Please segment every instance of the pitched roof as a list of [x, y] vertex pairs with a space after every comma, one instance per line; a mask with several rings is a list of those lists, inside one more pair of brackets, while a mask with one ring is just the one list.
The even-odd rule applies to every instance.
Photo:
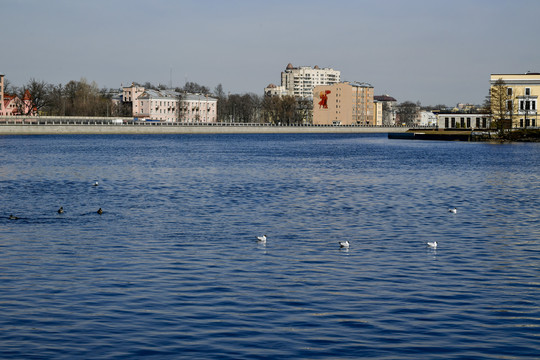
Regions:
[[376, 95], [378, 96], [374, 96], [374, 100], [379, 101], [397, 101], [396, 99], [388, 95]]
[[23, 97], [23, 101], [27, 100], [31, 100], [32, 98], [30, 93], [28, 89], [26, 89], [26, 90]]
[[199, 101], [217, 101], [217, 99], [203, 94], [192, 94], [188, 93], [182, 96], [182, 100]]

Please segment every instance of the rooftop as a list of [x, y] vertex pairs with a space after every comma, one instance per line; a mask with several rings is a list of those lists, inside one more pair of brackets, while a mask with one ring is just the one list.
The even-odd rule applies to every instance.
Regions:
[[374, 95], [374, 100], [379, 101], [397, 101], [396, 99], [388, 95], [376, 95], [375, 97]]

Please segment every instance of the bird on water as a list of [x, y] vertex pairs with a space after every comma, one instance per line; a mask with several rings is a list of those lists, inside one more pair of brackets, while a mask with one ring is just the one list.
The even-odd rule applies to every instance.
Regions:
[[93, 182], [93, 186], [98, 186], [99, 184], [97, 180], [94, 184]]
[[346, 248], [348, 249], [350, 245], [348, 241], [348, 240], [344, 241], [341, 241], [339, 242], [340, 246], [340, 248]]
[[101, 215], [103, 212], [103, 211], [100, 207], [97, 211], [97, 213]]
[[450, 212], [456, 214], [457, 212], [457, 208], [452, 208], [448, 210]]
[[64, 211], [63, 207], [60, 207], [57, 212], [60, 214], [62, 214]]
[[263, 236], [257, 236], [257, 238], [258, 242], [262, 243], [266, 243], [267, 237], [266, 235], [261, 235]]
[[20, 219], [12, 214], [10, 214], [9, 219], [11, 220], [15, 220]]
[[437, 248], [437, 242], [435, 241], [431, 242], [427, 242], [427, 246], [434, 249]]

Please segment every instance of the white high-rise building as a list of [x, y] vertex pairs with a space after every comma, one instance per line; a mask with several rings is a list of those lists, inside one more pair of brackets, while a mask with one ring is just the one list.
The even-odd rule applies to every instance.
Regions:
[[280, 87], [270, 84], [265, 90], [265, 94], [270, 95], [289, 95], [304, 99], [313, 99], [313, 90], [315, 86], [322, 85], [332, 85], [340, 82], [340, 71], [329, 68], [320, 68], [316, 66], [312, 68], [308, 66], [296, 67], [289, 63], [286, 68], [281, 74], [281, 85]]

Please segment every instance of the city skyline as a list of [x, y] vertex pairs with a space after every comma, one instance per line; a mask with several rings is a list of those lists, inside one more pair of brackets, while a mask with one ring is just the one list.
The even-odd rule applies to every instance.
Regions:
[[490, 74], [540, 71], [540, 49], [533, 44], [532, 36], [538, 28], [535, 15], [540, 9], [540, 2], [532, 0], [506, 1], [502, 0], [444, 1], [425, 0], [372, 2], [364, 1], [286, 1], [262, 2], [240, 0], [227, 2], [211, 1], [85, 1], [52, 0], [45, 2], [34, 0], [20, 2], [0, 0], [3, 11], [0, 70], [12, 85], [22, 86], [32, 78], [54, 84], [83, 79], [97, 82], [99, 87], [117, 88], [133, 82], [183, 86], [186, 81], [196, 82], [212, 89], [220, 83], [226, 92], [262, 94], [266, 85], [280, 83], [280, 75], [287, 65], [328, 67], [341, 71], [341, 80], [367, 82], [373, 85], [376, 94], [388, 94], [400, 101], [419, 101], [424, 105], [445, 104], [451, 106], [461, 102], [481, 104], [489, 90]]

